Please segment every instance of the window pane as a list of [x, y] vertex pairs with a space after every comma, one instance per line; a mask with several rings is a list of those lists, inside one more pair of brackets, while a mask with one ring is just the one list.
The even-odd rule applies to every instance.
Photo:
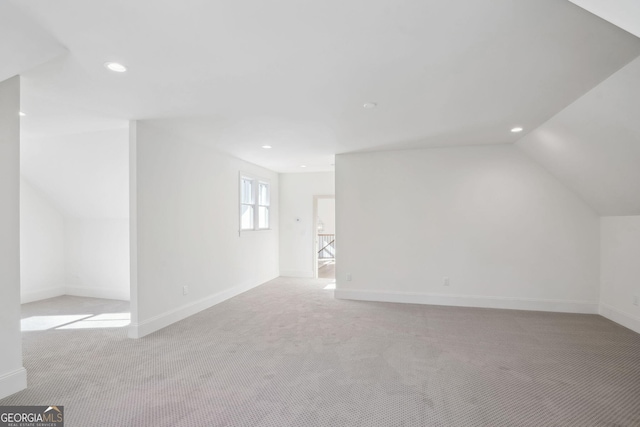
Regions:
[[254, 204], [253, 191], [253, 182], [251, 179], [241, 178], [241, 203], [246, 204]]
[[250, 205], [241, 205], [241, 229], [254, 229], [254, 207]]
[[269, 197], [270, 199], [269, 190], [269, 185], [270, 184], [261, 182], [260, 184], [259, 182], [259, 204], [264, 206], [268, 206], [270, 203]]
[[270, 208], [261, 206], [260, 208], [259, 206], [259, 228], [263, 229], [265, 228], [269, 228], [269, 209]]

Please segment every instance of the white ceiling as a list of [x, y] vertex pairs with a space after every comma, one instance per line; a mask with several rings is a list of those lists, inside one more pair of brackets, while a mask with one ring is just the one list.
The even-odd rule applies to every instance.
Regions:
[[640, 2], [637, 0], [569, 0], [577, 5], [606, 20], [640, 38]]
[[[190, 118], [197, 117], [212, 143], [225, 151], [280, 172], [298, 171], [300, 162], [328, 171], [335, 153], [386, 148], [504, 143], [513, 142], [518, 138], [507, 131], [516, 123], [532, 130], [640, 54], [639, 40], [565, 0], [458, 0], [454, 1], [384, 0], [328, 0], [317, 2], [293, 0], [226, 2], [195, 0], [176, 2], [150, 0], [113, 0], [105, 2], [80, 2], [73, 0], [8, 0], [47, 30], [53, 39], [68, 48], [69, 54], [40, 68], [24, 72], [24, 107], [29, 114], [23, 128], [27, 136], [106, 129], [131, 119], [188, 118], [184, 130], [189, 131]], [[120, 61], [130, 68], [126, 74], [110, 73], [103, 66], [104, 61]], [[363, 102], [376, 101], [380, 106], [373, 110], [362, 109]], [[257, 149], [266, 141], [274, 147], [268, 154]]]
[[57, 208], [67, 217], [100, 219], [125, 218], [129, 217], [129, 171], [128, 160], [129, 152], [128, 129], [115, 130], [42, 138], [22, 138], [21, 143], [21, 172], [29, 182], [46, 194]]
[[11, 3], [6, 1], [0, 1], [0, 41], [0, 58], [4, 58], [0, 63], [0, 81], [25, 72], [54, 58], [66, 52], [65, 48], [38, 25], [32, 17], [20, 10]]
[[576, 192], [601, 215], [640, 215], [640, 57], [628, 65], [519, 141], [518, 145]]
[[[125, 128], [129, 119], [161, 119], [176, 131], [190, 134], [223, 151], [279, 172], [300, 172], [300, 163], [308, 166], [305, 171], [332, 170], [333, 155], [345, 152], [455, 145], [513, 143], [523, 136], [509, 133], [511, 126], [522, 125], [528, 133], [541, 125], [640, 55], [640, 40], [568, 1], [554, 0], [347, 0], [302, 1], [298, 0], [249, 0], [242, 2], [119, 0], [100, 2], [65, 0], [4, 0], [1, 36], [33, 50], [32, 59], [21, 62], [18, 52], [4, 47], [8, 65], [0, 65], [0, 73], [22, 73], [23, 136], [34, 140], [59, 139], [68, 134], [87, 134]], [[118, 61], [129, 67], [128, 73], [115, 74], [102, 67], [105, 61]], [[363, 102], [378, 102], [377, 109], [363, 109]], [[270, 151], [259, 148], [266, 143], [274, 147]], [[62, 45], [68, 53], [60, 55]]]

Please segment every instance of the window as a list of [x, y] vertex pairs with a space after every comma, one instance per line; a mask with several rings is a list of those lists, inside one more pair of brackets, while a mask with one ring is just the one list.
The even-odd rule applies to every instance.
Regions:
[[240, 198], [241, 203], [240, 206], [240, 216], [241, 230], [250, 230], [254, 229], [254, 219], [255, 215], [254, 210], [255, 206], [254, 189], [254, 180], [246, 177], [241, 177], [240, 190], [241, 197]]
[[258, 182], [259, 195], [258, 200], [258, 228], [263, 229], [269, 228], [270, 219], [269, 216], [270, 194], [269, 189], [269, 184], [265, 182]]
[[240, 230], [262, 230], [270, 228], [270, 187], [269, 182], [256, 178], [244, 175], [240, 175]]

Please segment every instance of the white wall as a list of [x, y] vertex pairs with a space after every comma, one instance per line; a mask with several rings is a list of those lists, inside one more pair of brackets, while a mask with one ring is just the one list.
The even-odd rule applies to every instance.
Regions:
[[24, 303], [64, 295], [66, 282], [65, 271], [65, 234], [64, 217], [45, 195], [24, 179], [20, 179], [20, 240], [21, 302]]
[[80, 219], [68, 218], [65, 223], [65, 250], [66, 294], [90, 297], [129, 300], [129, 219]]
[[[514, 146], [496, 146], [449, 148], [340, 155], [336, 158], [336, 193], [338, 249], [336, 297], [345, 298], [576, 312], [596, 312], [599, 296], [599, 219], [593, 210]], [[445, 276], [449, 278], [451, 286], [443, 286]], [[352, 275], [352, 281], [346, 281], [347, 273]]]
[[313, 253], [315, 233], [316, 231], [313, 216], [313, 195], [333, 195], [335, 191], [334, 173], [330, 172], [322, 172], [319, 173], [280, 174], [280, 275], [296, 277], [314, 277]]
[[634, 304], [634, 297], [640, 298], [640, 216], [626, 216], [622, 217], [601, 217], [601, 283], [600, 314], [633, 330], [640, 333], [640, 306]]
[[[136, 251], [131, 264], [137, 269], [132, 272], [132, 322], [130, 336], [138, 338], [278, 276], [278, 174], [219, 152], [205, 145], [207, 141], [195, 141], [172, 135], [156, 126], [153, 122], [140, 121], [132, 127], [134, 134], [131, 142], [134, 153], [130, 156], [132, 163], [132, 247]], [[240, 171], [271, 180], [271, 211], [272, 229], [264, 231], [246, 231], [239, 235], [239, 175]], [[189, 295], [183, 295], [183, 286], [189, 286]]]
[[18, 112], [20, 108], [20, 78], [16, 76], [0, 83], [0, 237], [0, 317], [0, 341], [2, 348], [0, 352], [0, 399], [25, 388], [27, 384], [26, 371], [22, 365], [22, 339], [20, 329], [20, 184], [19, 156], [20, 129]]

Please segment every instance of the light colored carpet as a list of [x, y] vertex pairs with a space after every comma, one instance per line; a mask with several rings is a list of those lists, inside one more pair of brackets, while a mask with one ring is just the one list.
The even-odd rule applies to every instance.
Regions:
[[[64, 405], [68, 427], [115, 426], [503, 426], [640, 426], [640, 336], [599, 316], [343, 301], [333, 299], [333, 292], [323, 288], [331, 281], [280, 278], [140, 340], [126, 339], [126, 328], [58, 329], [24, 332], [24, 353], [30, 388], [0, 401], [0, 405]], [[126, 303], [67, 297], [24, 305], [25, 317], [62, 314], [119, 313], [126, 311]]]
[[335, 260], [323, 260], [318, 262], [319, 265], [318, 270], [318, 278], [329, 279], [335, 279]]

